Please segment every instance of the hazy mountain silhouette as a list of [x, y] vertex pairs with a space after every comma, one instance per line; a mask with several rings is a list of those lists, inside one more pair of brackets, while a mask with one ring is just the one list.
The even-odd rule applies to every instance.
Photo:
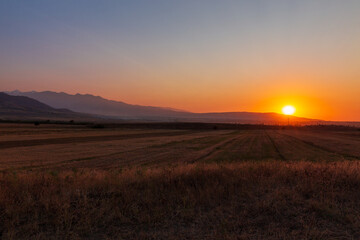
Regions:
[[[260, 123], [269, 124], [283, 124], [287, 123], [287, 117], [281, 114], [273, 113], [238, 112], [206, 113], [195, 113], [159, 107], [133, 105], [118, 101], [108, 100], [101, 97], [87, 94], [80, 94], [72, 95], [65, 93], [60, 93], [48, 91], [42, 92], [27, 92], [13, 91], [6, 93], [16, 96], [26, 96], [35, 99], [48, 105], [53, 108], [65, 108], [77, 112], [99, 115], [106, 116], [109, 118], [120, 119], [143, 120], [170, 121], [185, 121], [218, 122]], [[315, 121], [310, 119], [296, 117], [292, 116], [291, 119], [293, 123], [301, 123]]]
[[49, 106], [34, 99], [24, 96], [12, 96], [2, 92], [0, 92], [0, 117], [4, 119], [22, 119], [45, 118], [50, 119], [85, 118], [90, 118], [90, 116], [85, 114], [79, 114], [71, 111], [67, 109], [57, 109]]
[[106, 116], [126, 118], [130, 119], [137, 118], [167, 117], [182, 117], [186, 116], [186, 112], [175, 110], [168, 108], [135, 105], [124, 103], [124, 102], [108, 100], [101, 97], [87, 94], [81, 94], [71, 95], [63, 92], [59, 93], [47, 91], [43, 92], [26, 92], [15, 91], [6, 93], [18, 96], [26, 96], [37, 100], [55, 108], [65, 108], [77, 112], [93, 114]]

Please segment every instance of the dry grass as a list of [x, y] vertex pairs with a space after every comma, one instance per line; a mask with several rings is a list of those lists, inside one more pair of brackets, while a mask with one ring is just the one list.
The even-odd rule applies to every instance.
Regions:
[[288, 163], [275, 161], [258, 163], [208, 164], [181, 165], [171, 168], [155, 168], [151, 169], [137, 168], [115, 171], [88, 170], [57, 172], [30, 172], [12, 173], [8, 172], [0, 174], [0, 231], [3, 239], [152, 239], [360, 239], [360, 164], [356, 162], [317, 163], [301, 162]]

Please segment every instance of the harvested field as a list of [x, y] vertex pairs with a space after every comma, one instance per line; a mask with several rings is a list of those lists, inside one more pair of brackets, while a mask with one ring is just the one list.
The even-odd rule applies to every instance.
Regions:
[[293, 129], [193, 130], [104, 128], [99, 129], [78, 125], [60, 125], [0, 124], [0, 236], [4, 239], [360, 239], [360, 191], [360, 140], [358, 131]]
[[329, 161], [360, 160], [360, 139], [357, 131], [349, 132], [298, 130], [206, 130], [198, 131], [194, 130], [138, 129], [93, 129], [83, 126], [63, 126], [52, 125], [40, 127], [27, 125], [16, 128], [13, 124], [9, 125], [3, 124], [0, 129], [0, 169], [5, 170], [36, 169], [40, 168], [47, 169], [98, 168], [107, 169], [140, 166], [165, 166], [184, 163], [207, 162], [232, 162], [277, 160], [282, 161]]

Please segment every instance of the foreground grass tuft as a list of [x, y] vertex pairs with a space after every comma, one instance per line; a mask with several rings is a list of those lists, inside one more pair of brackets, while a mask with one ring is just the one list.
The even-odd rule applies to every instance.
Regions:
[[3, 239], [107, 239], [288, 239], [326, 239], [330, 238], [349, 239], [360, 239], [360, 164], [356, 162], [316, 163], [299, 162], [295, 163], [275, 162], [247, 163], [225, 164], [184, 165], [171, 168], [145, 169], [124, 169], [120, 171], [82, 170], [60, 172], [33, 172], [1, 173], [0, 178], [0, 233]]

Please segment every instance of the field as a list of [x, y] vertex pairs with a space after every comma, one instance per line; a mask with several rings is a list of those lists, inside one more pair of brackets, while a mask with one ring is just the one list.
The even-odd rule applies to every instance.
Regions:
[[112, 169], [144, 166], [148, 167], [163, 166], [170, 166], [187, 163], [214, 163], [254, 161], [299, 161], [328, 162], [360, 159], [360, 131], [347, 131], [301, 130], [297, 129], [285, 130], [211, 130], [205, 131], [185, 130], [149, 129], [130, 129], [108, 128], [100, 129], [92, 128], [81, 125], [44, 125], [36, 126], [29, 124], [2, 124], [0, 128], [0, 170], [33, 170], [37, 169], [54, 170], [91, 168], [96, 169]]
[[360, 239], [360, 233], [360, 142], [360, 132], [356, 129], [336, 130], [295, 128], [275, 129], [213, 129], [209, 130], [177, 129], [96, 128], [83, 125], [9, 124], [0, 124], [0, 231], [3, 239], [81, 239], [276, 239]]

